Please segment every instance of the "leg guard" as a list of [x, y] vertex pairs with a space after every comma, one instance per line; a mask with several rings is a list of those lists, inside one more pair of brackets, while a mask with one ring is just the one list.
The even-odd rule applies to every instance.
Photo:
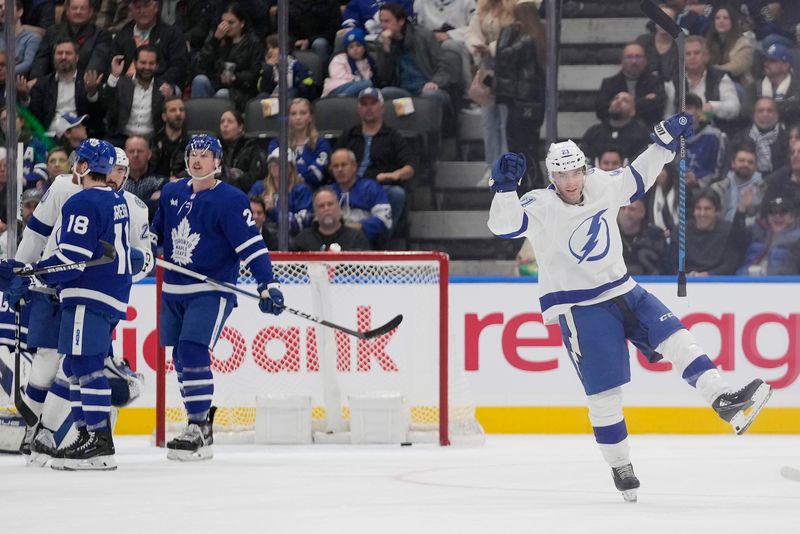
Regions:
[[208, 347], [200, 344], [188, 341], [179, 341], [178, 351], [182, 369], [182, 387], [183, 397], [187, 412], [189, 423], [202, 424], [206, 423], [214, 391], [213, 378], [210, 367], [210, 353]]
[[689, 385], [696, 388], [706, 401], [710, 404], [721, 394], [732, 390], [731, 386], [723, 379], [713, 363], [698, 344], [694, 336], [687, 329], [681, 329], [673, 334], [659, 345], [655, 350], [672, 363], [675, 369]]
[[589, 418], [592, 425], [596, 440], [603, 456], [610, 467], [619, 467], [629, 464], [630, 460], [628, 436], [622, 409], [622, 388], [617, 387], [598, 394], [588, 396]]
[[60, 360], [60, 356], [55, 348], [39, 348], [34, 356], [32, 364], [28, 383], [25, 389], [26, 403], [37, 416], [41, 415], [43, 407], [48, 391], [53, 383], [58, 371]]

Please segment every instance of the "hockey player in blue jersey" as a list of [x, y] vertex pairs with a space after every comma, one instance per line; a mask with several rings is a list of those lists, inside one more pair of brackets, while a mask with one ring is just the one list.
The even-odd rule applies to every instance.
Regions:
[[609, 172], [587, 168], [584, 155], [572, 140], [551, 144], [545, 160], [551, 183], [547, 188], [532, 191], [519, 198], [516, 189], [525, 172], [525, 158], [513, 153], [504, 154], [494, 163], [490, 185], [495, 193], [490, 210], [488, 225], [493, 233], [504, 238], [528, 237], [532, 242], [539, 266], [539, 300], [546, 324], [560, 323], [564, 343], [587, 396], [590, 420], [601, 452], [612, 469], [613, 481], [626, 500], [635, 501], [639, 482], [633, 471], [622, 406], [622, 386], [630, 381], [628, 339], [653, 362], [663, 358], [669, 361], [686, 382], [697, 390], [721, 418], [731, 423], [737, 434], [744, 433], [770, 396], [772, 389], [759, 378], [736, 392], [724, 379], [694, 337], [662, 302], [642, 288], [627, 274], [617, 220], [618, 209], [643, 197], [666, 163], [673, 159], [681, 135], [692, 137], [692, 119], [681, 113], [657, 124], [651, 136], [653, 143], [627, 167]]
[[[199, 135], [191, 138], [186, 147], [185, 160], [189, 177], [165, 185], [151, 229], [164, 250], [165, 260], [222, 282], [236, 283], [241, 265], [249, 269], [259, 284], [260, 308], [263, 312], [278, 315], [283, 311], [283, 294], [274, 278], [267, 248], [255, 224], [247, 197], [238, 189], [218, 180], [223, 154], [219, 139], [208, 135]], [[162, 294], [163, 303], [160, 324], [160, 344], [173, 347], [172, 356], [188, 420], [187, 428], [167, 445], [169, 459], [184, 461], [206, 460], [214, 457], [211, 447], [213, 440], [211, 403], [214, 389], [210, 354], [236, 301], [234, 293], [172, 271], [166, 270]]]
[[[70, 445], [59, 450], [53, 467], [69, 470], [116, 470], [115, 451], [110, 427], [111, 391], [108, 379], [103, 371], [113, 329], [119, 320], [125, 317], [131, 284], [131, 257], [129, 253], [130, 222], [127, 203], [106, 182], [106, 175], [113, 169], [116, 158], [114, 147], [105, 141], [86, 139], [76, 149], [76, 161], [72, 171], [80, 178], [83, 189], [69, 198], [62, 208], [58, 246], [53, 254], [36, 265], [40, 267], [81, 262], [100, 257], [104, 254], [102, 241], [115, 244], [116, 258], [109, 263], [60, 271], [38, 276], [47, 285], [58, 288], [61, 300], [61, 320], [59, 330], [58, 351], [65, 355], [63, 367], [68, 373], [73, 422], [78, 429], [78, 438]], [[19, 261], [0, 262], [0, 285], [14, 286], [18, 277], [14, 271], [21, 266]]]

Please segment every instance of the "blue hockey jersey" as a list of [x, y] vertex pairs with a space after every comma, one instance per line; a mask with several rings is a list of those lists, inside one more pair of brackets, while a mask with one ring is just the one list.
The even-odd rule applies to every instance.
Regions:
[[[317, 141], [313, 150], [306, 144], [302, 146], [302, 150], [298, 150], [294, 146], [295, 165], [298, 173], [313, 190], [324, 184], [327, 177], [326, 170], [328, 166], [331, 153], [331, 147], [328, 140], [320, 137]], [[278, 139], [273, 139], [268, 146], [267, 154], [271, 154], [278, 146]]]
[[[164, 186], [151, 229], [164, 249], [164, 258], [168, 261], [222, 282], [236, 283], [238, 277], [240, 262], [249, 269], [259, 284], [273, 281], [272, 267], [264, 240], [256, 228], [247, 196], [237, 188], [219, 181], [211, 188], [197, 193], [193, 191], [191, 179], [185, 178]], [[201, 294], [219, 294], [235, 299], [234, 293], [171, 271], [166, 271], [163, 287], [163, 298], [170, 300], [185, 300]]]
[[338, 183], [332, 184], [331, 188], [336, 192], [342, 211], [342, 216], [346, 223], [361, 223], [362, 231], [371, 242], [378, 236], [392, 227], [392, 214], [386, 191], [377, 181], [369, 179], [358, 178], [353, 186], [347, 191], [342, 191]]
[[[366, 33], [371, 35], [376, 36], [380, 33], [380, 23], [378, 19], [378, 13], [382, 4], [391, 3], [387, 0], [349, 0], [345, 9], [342, 15], [342, 28], [359, 27], [365, 30]], [[413, 0], [397, 0], [405, 9], [410, 19], [414, 20]]]
[[72, 269], [40, 276], [47, 284], [60, 287], [61, 307], [86, 305], [120, 319], [125, 319], [131, 286], [131, 263], [129, 251], [130, 217], [126, 200], [107, 186], [87, 188], [71, 196], [63, 206], [60, 231], [58, 238], [58, 247], [53, 255], [39, 263], [38, 267], [83, 261], [100, 257], [104, 253], [100, 240], [114, 245], [117, 257], [111, 262], [82, 269]]

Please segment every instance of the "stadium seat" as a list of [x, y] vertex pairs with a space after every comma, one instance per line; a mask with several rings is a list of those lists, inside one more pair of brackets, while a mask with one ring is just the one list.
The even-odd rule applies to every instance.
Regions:
[[315, 52], [308, 50], [296, 50], [291, 54], [299, 61], [311, 71], [311, 72], [315, 87], [321, 88], [323, 81], [327, 74], [327, 70], [325, 66], [323, 66], [321, 58]]
[[185, 114], [186, 112], [185, 125], [186, 130], [189, 135], [205, 133], [219, 136], [219, 125], [221, 115], [226, 111], [235, 109], [235, 104], [230, 100], [222, 98], [196, 98], [185, 101]]
[[278, 115], [264, 118], [262, 108], [261, 99], [254, 99], [248, 102], [245, 111], [245, 136], [251, 138], [272, 139], [278, 136], [280, 124]]
[[314, 112], [315, 122], [317, 129], [322, 136], [329, 139], [334, 140], [341, 136], [343, 131], [359, 124], [360, 120], [357, 111], [357, 103], [356, 98], [344, 97], [334, 97], [317, 100], [314, 104]]
[[404, 116], [398, 116], [392, 101], [387, 101], [385, 106], [384, 119], [386, 124], [398, 130], [402, 136], [409, 140], [421, 156], [422, 168], [431, 168], [439, 147], [441, 139], [441, 130], [443, 110], [439, 102], [431, 98], [423, 98], [413, 97], [413, 103], [415, 112]]

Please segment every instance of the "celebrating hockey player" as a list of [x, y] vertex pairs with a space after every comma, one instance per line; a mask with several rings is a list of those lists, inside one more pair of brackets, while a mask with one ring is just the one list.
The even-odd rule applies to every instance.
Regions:
[[[259, 306], [263, 312], [278, 315], [283, 311], [284, 296], [274, 278], [267, 248], [256, 227], [247, 197], [238, 189], [218, 180], [223, 153], [219, 139], [208, 135], [198, 135], [191, 138], [186, 147], [185, 162], [190, 177], [165, 185], [152, 226], [152, 231], [164, 248], [164, 257], [167, 261], [218, 281], [236, 283], [241, 264], [248, 268], [258, 282]], [[166, 270], [162, 295], [163, 301], [160, 323], [160, 341], [162, 345], [173, 347], [172, 356], [181, 393], [188, 417], [188, 425], [182, 433], [167, 443], [169, 459], [184, 461], [206, 460], [213, 457], [213, 414], [211, 407], [214, 388], [210, 354], [236, 301], [234, 293], [184, 275]]]
[[633, 472], [622, 406], [622, 386], [630, 381], [629, 340], [652, 362], [665, 357], [692, 387], [696, 388], [722, 419], [731, 423], [737, 434], [745, 432], [771, 394], [771, 387], [758, 378], [735, 393], [692, 335], [664, 304], [636, 283], [626, 272], [619, 229], [615, 221], [620, 207], [644, 197], [665, 164], [674, 158], [680, 136], [692, 137], [692, 117], [679, 113], [656, 125], [651, 145], [627, 167], [609, 172], [587, 168], [584, 155], [572, 140], [552, 144], [545, 159], [551, 184], [547, 188], [531, 191], [519, 199], [516, 190], [526, 167], [524, 157], [511, 153], [503, 154], [494, 164], [490, 185], [495, 194], [491, 205], [488, 225], [492, 232], [503, 238], [529, 237], [533, 245], [539, 265], [539, 299], [546, 324], [560, 323], [564, 343], [588, 398], [589, 416], [597, 442], [605, 459], [611, 467], [614, 482], [626, 500], [635, 501], [639, 481]]
[[[83, 189], [72, 196], [64, 203], [57, 247], [54, 254], [38, 263], [37, 268], [86, 262], [106, 255], [105, 244], [114, 243], [115, 256], [112, 262], [62, 270], [38, 275], [46, 284], [60, 288], [61, 318], [57, 350], [65, 355], [63, 367], [68, 372], [73, 421], [79, 432], [78, 438], [70, 445], [58, 451], [59, 464], [52, 467], [70, 470], [105, 470], [116, 469], [115, 451], [110, 427], [111, 391], [104, 369], [113, 330], [118, 321], [125, 318], [131, 285], [131, 257], [128, 244], [130, 223], [127, 204], [106, 182], [106, 175], [113, 169], [116, 158], [114, 147], [105, 141], [87, 139], [78, 146], [73, 172], [80, 179]], [[15, 286], [16, 270], [23, 265], [15, 261], [0, 262], [0, 281], [8, 280], [11, 287]]]

